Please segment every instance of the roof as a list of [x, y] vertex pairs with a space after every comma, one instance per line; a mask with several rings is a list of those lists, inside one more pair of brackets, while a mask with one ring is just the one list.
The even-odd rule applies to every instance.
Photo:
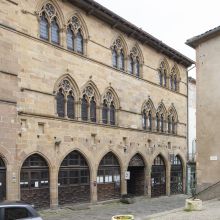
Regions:
[[207, 31], [204, 33], [191, 38], [186, 41], [186, 44], [195, 49], [199, 44], [208, 40], [214, 37], [220, 33], [220, 26], [216, 27], [208, 31]]
[[115, 28], [123, 32], [129, 36], [133, 37], [139, 41], [143, 44], [146, 44], [152, 47], [163, 54], [174, 60], [178, 63], [183, 65], [186, 67], [188, 67], [195, 63], [194, 61], [182, 54], [176, 50], [170, 47], [164, 43], [143, 30], [111, 11], [93, 0], [67, 0], [71, 3], [85, 11], [88, 15], [92, 15], [105, 22], [111, 26], [109, 27]]

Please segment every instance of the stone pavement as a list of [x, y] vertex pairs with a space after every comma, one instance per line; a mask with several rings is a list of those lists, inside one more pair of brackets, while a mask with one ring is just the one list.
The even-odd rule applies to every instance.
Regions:
[[212, 200], [204, 202], [203, 203], [203, 210], [199, 211], [188, 212], [183, 210], [183, 208], [165, 212], [149, 216], [143, 220], [220, 220], [220, 200], [218, 199], [214, 200]]
[[88, 220], [111, 220], [112, 215], [123, 214], [131, 214], [135, 216], [135, 220], [145, 220], [147, 216], [157, 213], [164, 212], [164, 211], [176, 209], [184, 206], [185, 200], [188, 196], [184, 195], [177, 195], [168, 197], [166, 196], [158, 198], [154, 198], [150, 199], [142, 197], [136, 198], [136, 202], [133, 204], [124, 204], [117, 202], [112, 203], [108, 204], [102, 204], [87, 206], [87, 209], [79, 210], [72, 210], [75, 208], [70, 206], [68, 207], [55, 210], [45, 210], [40, 212], [40, 213], [44, 220]]

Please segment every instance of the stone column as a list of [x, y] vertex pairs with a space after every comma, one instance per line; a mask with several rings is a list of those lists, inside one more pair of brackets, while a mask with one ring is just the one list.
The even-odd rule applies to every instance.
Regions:
[[11, 165], [9, 165], [7, 166], [6, 175], [6, 199], [12, 201], [16, 201], [20, 200], [20, 170], [18, 170], [18, 168]]
[[52, 167], [50, 171], [50, 207], [53, 208], [57, 208], [59, 203], [58, 202], [58, 169], [54, 167]]
[[145, 168], [146, 182], [146, 191], [145, 195], [150, 198], [151, 196], [151, 167], [147, 167]]
[[90, 175], [91, 178], [90, 183], [91, 197], [91, 201], [94, 205], [97, 202], [98, 198], [97, 190], [98, 186], [97, 179], [97, 173], [98, 169], [97, 169], [94, 167], [97, 167], [98, 166], [93, 167], [95, 168], [96, 169], [91, 170], [91, 174]]
[[170, 174], [171, 168], [170, 164], [171, 163], [167, 164], [166, 169], [166, 195], [169, 196], [170, 196]]
[[127, 194], [127, 180], [125, 178], [125, 173], [127, 170], [126, 168], [126, 171], [123, 167], [121, 170], [121, 195], [126, 194]]

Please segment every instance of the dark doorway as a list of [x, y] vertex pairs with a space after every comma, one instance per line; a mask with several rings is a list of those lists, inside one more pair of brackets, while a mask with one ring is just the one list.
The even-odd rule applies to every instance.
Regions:
[[181, 159], [180, 160], [179, 156], [174, 156], [171, 162], [171, 177], [170, 190], [171, 194], [179, 194], [183, 193], [183, 169]]
[[131, 195], [138, 196], [144, 195], [146, 191], [145, 171], [145, 166], [144, 162], [142, 158], [139, 154], [136, 154], [131, 160], [129, 163], [128, 170], [130, 173], [130, 178], [131, 179], [127, 180], [127, 193]]
[[152, 166], [151, 177], [151, 197], [156, 197], [164, 195], [166, 195], [166, 169], [165, 164], [163, 159], [160, 155], [155, 158]]
[[34, 155], [29, 156], [24, 162], [21, 169], [20, 178], [20, 180], [21, 200], [27, 203], [32, 204], [37, 208], [48, 208], [50, 205], [50, 194], [49, 173], [49, 168], [47, 163], [44, 158], [37, 154], [32, 154]]
[[73, 151], [65, 157], [60, 167], [58, 181], [58, 188], [59, 204], [64, 205], [62, 204], [78, 203], [89, 202], [90, 200], [90, 176], [89, 167], [84, 157], [77, 151]]
[[99, 165], [97, 177], [97, 188], [98, 200], [101, 201], [120, 198], [121, 192], [121, 183], [120, 166], [118, 160], [113, 153], [110, 152], [104, 156]]
[[2, 201], [6, 200], [6, 169], [4, 161], [0, 158], [0, 201]]

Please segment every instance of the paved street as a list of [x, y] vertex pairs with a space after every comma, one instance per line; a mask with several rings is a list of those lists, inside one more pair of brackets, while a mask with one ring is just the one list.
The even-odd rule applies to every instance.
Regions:
[[74, 210], [70, 207], [63, 208], [56, 210], [45, 210], [40, 213], [44, 220], [87, 220], [85, 219], [94, 220], [111, 220], [112, 215], [123, 214], [131, 214], [135, 216], [135, 220], [144, 220], [148, 216], [157, 213], [179, 208], [184, 206], [186, 195], [176, 195], [178, 196], [164, 197], [150, 199], [142, 198], [138, 198], [134, 204], [125, 204], [119, 203], [103, 204], [92, 206], [87, 207], [87, 209], [79, 210]]

